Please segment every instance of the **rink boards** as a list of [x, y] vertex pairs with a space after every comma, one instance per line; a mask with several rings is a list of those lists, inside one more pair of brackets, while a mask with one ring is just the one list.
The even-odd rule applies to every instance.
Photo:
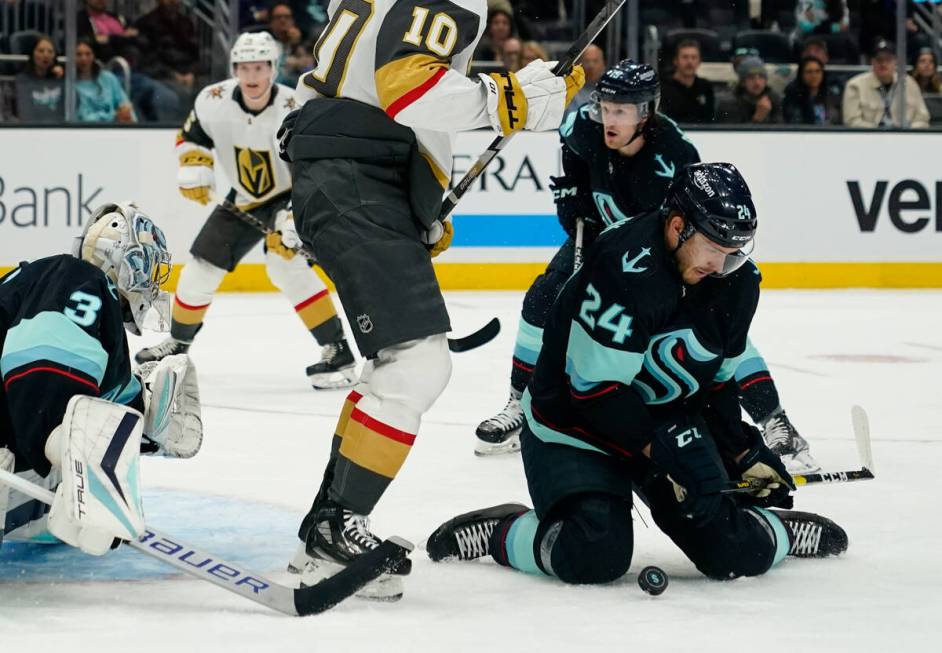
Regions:
[[[793, 288], [888, 287], [942, 287], [942, 182], [930, 157], [942, 141], [939, 133], [775, 132], [692, 131], [689, 135], [705, 160], [725, 160], [738, 165], [751, 186], [761, 223], [755, 256], [762, 266], [766, 287]], [[176, 190], [175, 131], [164, 129], [39, 129], [13, 128], [0, 130], [4, 153], [0, 161], [0, 272], [23, 260], [66, 251], [92, 208], [105, 199], [134, 199], [165, 229], [176, 263], [186, 262], [189, 245], [211, 209], [184, 200]], [[453, 247], [435, 262], [445, 289], [525, 289], [565, 237], [555, 218], [548, 178], [561, 172], [556, 134], [519, 134], [460, 203], [454, 217], [456, 234]], [[259, 247], [224, 281], [223, 290], [270, 290]], [[490, 132], [473, 132], [457, 137], [453, 178], [456, 182], [491, 139]], [[221, 183], [218, 189], [223, 195], [229, 187]]]

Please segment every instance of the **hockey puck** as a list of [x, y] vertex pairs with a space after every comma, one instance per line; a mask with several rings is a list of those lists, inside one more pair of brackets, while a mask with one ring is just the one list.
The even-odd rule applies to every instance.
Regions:
[[637, 578], [638, 583], [642, 590], [651, 595], [656, 596], [662, 594], [665, 590], [669, 582], [667, 574], [661, 569], [655, 566], [647, 566], [640, 571]]

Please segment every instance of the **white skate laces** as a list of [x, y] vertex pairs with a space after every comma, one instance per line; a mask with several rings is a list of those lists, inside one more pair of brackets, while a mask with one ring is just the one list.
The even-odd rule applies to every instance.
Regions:
[[523, 411], [518, 398], [511, 396], [503, 409], [498, 414], [482, 423], [481, 427], [500, 432], [507, 432], [522, 426], [524, 419]]
[[459, 559], [466, 560], [475, 559], [489, 554], [489, 540], [499, 520], [494, 518], [474, 523], [467, 526], [456, 529], [455, 536], [459, 551]]
[[817, 554], [819, 547], [823, 531], [823, 525], [812, 522], [803, 522], [787, 521], [793, 536], [793, 540], [791, 548], [789, 552], [791, 555], [804, 556], [813, 556]]

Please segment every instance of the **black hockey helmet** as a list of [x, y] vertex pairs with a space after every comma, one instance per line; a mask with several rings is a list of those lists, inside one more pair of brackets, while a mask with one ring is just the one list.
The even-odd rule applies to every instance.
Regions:
[[664, 205], [668, 211], [675, 210], [681, 214], [687, 222], [688, 227], [681, 236], [681, 244], [697, 231], [713, 242], [723, 247], [740, 249], [734, 254], [728, 255], [723, 271], [718, 276], [728, 274], [742, 265], [751, 253], [757, 228], [756, 210], [748, 186], [736, 167], [729, 163], [697, 163], [686, 166], [673, 181], [668, 189]]
[[659, 105], [660, 87], [657, 72], [650, 65], [636, 62], [630, 59], [625, 59], [605, 71], [598, 81], [591, 95], [592, 103], [592, 117], [601, 122], [601, 113], [599, 105], [602, 101], [636, 105], [638, 109], [639, 121], [653, 115]]

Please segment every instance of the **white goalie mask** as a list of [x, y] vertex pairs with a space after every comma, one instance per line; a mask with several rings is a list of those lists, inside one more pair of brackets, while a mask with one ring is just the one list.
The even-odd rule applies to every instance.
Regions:
[[236, 63], [269, 62], [271, 66], [271, 85], [274, 85], [279, 69], [280, 59], [282, 51], [281, 46], [269, 32], [254, 32], [240, 34], [230, 50], [230, 73], [235, 76]]
[[169, 279], [171, 258], [163, 232], [133, 203], [109, 203], [101, 206], [93, 212], [81, 236], [75, 239], [72, 255], [100, 268], [115, 286], [121, 298], [125, 327], [132, 333], [140, 335], [142, 327], [165, 332], [169, 328], [170, 294], [160, 290], [160, 286]]

